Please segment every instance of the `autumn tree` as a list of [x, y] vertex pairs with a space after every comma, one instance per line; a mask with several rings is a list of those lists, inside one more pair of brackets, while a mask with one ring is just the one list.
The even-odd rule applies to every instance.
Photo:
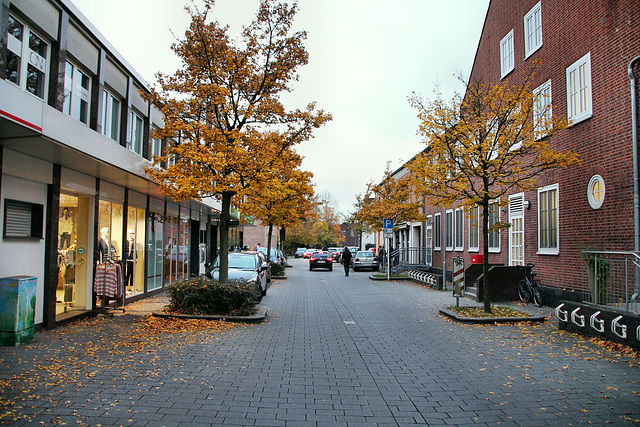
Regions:
[[229, 37], [228, 27], [208, 19], [215, 0], [204, 0], [204, 9], [186, 8], [192, 20], [183, 39], [172, 45], [172, 49], [182, 61], [182, 67], [172, 75], [157, 74], [159, 88], [151, 90], [149, 99], [159, 107], [164, 115], [164, 128], [155, 134], [156, 138], [173, 138], [173, 142], [147, 171], [163, 193], [178, 201], [214, 197], [221, 201], [220, 236], [220, 282], [228, 281], [228, 259], [230, 207], [233, 200], [242, 200], [252, 189], [271, 177], [279, 156], [299, 143], [310, 138], [313, 130], [330, 119], [330, 115], [310, 104], [305, 109], [287, 110], [280, 100], [280, 95], [291, 90], [290, 83], [297, 80], [297, 68], [308, 63], [308, 56], [303, 43], [306, 38], [306, 32], [290, 33], [297, 7], [270, 0], [261, 0], [255, 20], [243, 29], [239, 43]]
[[376, 184], [369, 183], [364, 195], [356, 195], [356, 210], [353, 215], [353, 221], [362, 225], [373, 231], [381, 231], [383, 227], [383, 219], [393, 219], [395, 224], [406, 221], [424, 221], [424, 215], [420, 212], [423, 205], [422, 201], [415, 199], [415, 192], [410, 180], [406, 176], [396, 179], [388, 168], [381, 182]]
[[[307, 212], [315, 208], [314, 197], [314, 191], [311, 181], [313, 174], [299, 169], [302, 159], [297, 153], [287, 150], [280, 155], [276, 162], [276, 167], [270, 177], [264, 180], [260, 187], [255, 187], [247, 193], [245, 202], [240, 206], [241, 211], [246, 214], [258, 219], [263, 223], [268, 225], [267, 256], [270, 260], [271, 240], [274, 225], [283, 230], [287, 227], [299, 223]], [[285, 238], [283, 232], [280, 238]]]
[[337, 209], [337, 205], [331, 194], [326, 191], [316, 196], [316, 213], [317, 221], [315, 225], [318, 237], [316, 243], [322, 246], [333, 246], [338, 244], [342, 239], [340, 224], [341, 224], [341, 216]]
[[[407, 165], [411, 173], [412, 181], [419, 193], [425, 195], [434, 207], [449, 207], [456, 204], [469, 207], [478, 206], [482, 214], [482, 227], [484, 258], [484, 312], [491, 312], [489, 268], [488, 236], [490, 231], [488, 223], [490, 204], [513, 192], [533, 190], [536, 186], [537, 177], [544, 171], [568, 166], [578, 162], [577, 154], [567, 151], [554, 151], [551, 146], [554, 134], [567, 126], [566, 121], [557, 115], [551, 116], [551, 107], [543, 95], [534, 96], [531, 89], [532, 74], [522, 85], [511, 85], [507, 82], [491, 85], [480, 83], [467, 84], [464, 98], [457, 94], [451, 102], [445, 102], [439, 96], [434, 102], [424, 102], [422, 98], [414, 94], [409, 101], [417, 110], [421, 123], [418, 131], [428, 148]], [[499, 227], [505, 224], [495, 224]]]

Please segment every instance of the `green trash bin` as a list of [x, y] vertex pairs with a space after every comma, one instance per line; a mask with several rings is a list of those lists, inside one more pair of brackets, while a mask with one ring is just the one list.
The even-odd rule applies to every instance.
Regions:
[[37, 284], [37, 278], [30, 276], [15, 276], [0, 279], [0, 345], [14, 345], [29, 342], [33, 340], [35, 330], [34, 326]]

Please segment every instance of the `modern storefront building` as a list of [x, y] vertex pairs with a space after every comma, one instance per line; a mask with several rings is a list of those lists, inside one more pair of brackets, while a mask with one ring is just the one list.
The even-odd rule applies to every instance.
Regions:
[[[69, 0], [2, 0], [0, 12], [0, 220], [0, 278], [25, 275], [37, 278], [35, 326], [52, 328], [69, 318], [99, 309], [104, 305], [124, 304], [160, 290], [171, 281], [203, 273], [205, 263], [213, 259], [218, 243], [216, 219], [219, 208], [216, 200], [176, 202], [163, 196], [144, 171], [167, 142], [152, 138], [154, 128], [163, 126], [162, 114], [140, 96], [148, 85]], [[114, 276], [118, 281], [118, 288], [113, 292], [107, 284]]]

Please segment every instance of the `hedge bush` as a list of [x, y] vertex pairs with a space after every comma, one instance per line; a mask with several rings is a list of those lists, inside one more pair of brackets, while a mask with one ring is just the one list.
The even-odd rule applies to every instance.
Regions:
[[277, 262], [270, 262], [271, 266], [271, 275], [277, 277], [282, 277], [286, 275], [284, 266]]
[[169, 295], [169, 311], [184, 314], [213, 315], [232, 315], [243, 316], [256, 314], [256, 306], [261, 299], [261, 295], [255, 284], [240, 280], [230, 280], [226, 285], [215, 280], [203, 277], [175, 281], [167, 287]]

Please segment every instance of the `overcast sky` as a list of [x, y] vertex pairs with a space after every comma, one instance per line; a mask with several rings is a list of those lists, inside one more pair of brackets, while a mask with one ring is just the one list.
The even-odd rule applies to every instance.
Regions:
[[[395, 170], [425, 147], [416, 133], [419, 124], [415, 110], [408, 105], [408, 96], [414, 91], [431, 100], [437, 83], [446, 99], [463, 90], [456, 76], [469, 77], [489, 0], [319, 0], [299, 0], [294, 29], [308, 31], [306, 46], [309, 53], [309, 65], [299, 69], [300, 80], [294, 86], [294, 92], [285, 98], [288, 108], [303, 108], [311, 101], [332, 114], [333, 120], [315, 132], [315, 138], [298, 146], [298, 150], [305, 158], [302, 168], [313, 172], [316, 192], [329, 192], [343, 214], [352, 213], [356, 195], [364, 193], [367, 183], [380, 181], [387, 163]], [[182, 38], [189, 21], [181, 0], [72, 0], [80, 10], [148, 83], [155, 83], [155, 72], [173, 73], [181, 63], [169, 48], [176, 38]], [[253, 20], [260, 0], [217, 0], [212, 16], [231, 27], [232, 34], [238, 34], [242, 26]]]

